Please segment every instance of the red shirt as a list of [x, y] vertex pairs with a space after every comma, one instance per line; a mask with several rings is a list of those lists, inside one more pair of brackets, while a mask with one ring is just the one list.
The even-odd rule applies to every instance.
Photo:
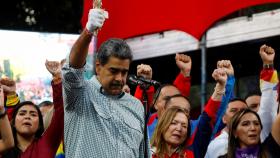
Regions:
[[[184, 154], [183, 158], [189, 158], [194, 158], [194, 155], [192, 151], [188, 150], [184, 150]], [[169, 157], [168, 154], [165, 154], [164, 158], [182, 158], [182, 157], [179, 156], [179, 153], [175, 152]], [[159, 158], [159, 157], [153, 154], [152, 157], [153, 158]]]
[[56, 152], [63, 137], [64, 115], [63, 103], [62, 92], [62, 83], [56, 85], [52, 84], [53, 90], [53, 97], [54, 109], [55, 109], [53, 117], [51, 123], [47, 129], [43, 134], [41, 138], [35, 141], [21, 154], [20, 158], [54, 158], [56, 154]]
[[[56, 85], [52, 84], [53, 90], [53, 97], [54, 109], [55, 109], [53, 117], [51, 123], [47, 129], [39, 139], [33, 141], [28, 147], [25, 151], [20, 154], [19, 158], [54, 158], [56, 154], [56, 152], [63, 137], [64, 117], [63, 101], [62, 94], [62, 83]], [[2, 157], [7, 157], [9, 158], [14, 156], [14, 155], [13, 151], [18, 150], [16, 151], [21, 151], [17, 148], [13, 148], [10, 152], [8, 150], [6, 155], [5, 153]]]

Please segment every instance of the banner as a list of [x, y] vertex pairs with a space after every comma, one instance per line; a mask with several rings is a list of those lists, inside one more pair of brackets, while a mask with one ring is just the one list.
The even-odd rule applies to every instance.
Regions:
[[[179, 30], [187, 33], [198, 39], [200, 39], [207, 29], [217, 21], [222, 18], [240, 9], [260, 4], [280, 2], [280, 0], [102, 0], [103, 8], [109, 12], [109, 19], [106, 20], [98, 35], [98, 46], [107, 39], [113, 37], [124, 38], [124, 39], [142, 35], [171, 30]], [[92, 8], [92, 0], [84, 0], [84, 13], [81, 21], [83, 26], [85, 26], [87, 19], [89, 9]]]

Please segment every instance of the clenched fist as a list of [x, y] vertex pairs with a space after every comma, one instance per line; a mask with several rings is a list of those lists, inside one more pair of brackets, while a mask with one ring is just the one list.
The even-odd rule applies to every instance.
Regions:
[[226, 71], [227, 75], [234, 75], [234, 70], [230, 60], [221, 60], [217, 62], [217, 68], [222, 68]]
[[218, 83], [222, 85], [225, 85], [227, 80], [227, 74], [225, 70], [226, 69], [220, 68], [216, 69], [215, 69], [212, 74], [213, 79]]
[[263, 62], [263, 64], [273, 64], [273, 61], [275, 56], [275, 52], [273, 48], [264, 44], [264, 45], [261, 46], [260, 49], [259, 53]]
[[152, 68], [149, 66], [151, 65], [141, 64], [137, 66], [137, 76], [141, 76], [145, 78], [146, 79], [147, 79], [151, 80], [152, 78]]
[[56, 61], [50, 61], [46, 60], [45, 64], [46, 68], [52, 75], [54, 78], [55, 76], [60, 77], [61, 75], [61, 71], [62, 65], [64, 60], [60, 61], [62, 62]]
[[88, 16], [88, 20], [86, 25], [86, 29], [91, 32], [93, 33], [95, 30], [102, 27], [106, 18], [108, 18], [108, 12], [102, 9], [91, 9], [89, 12]]
[[16, 93], [16, 82], [13, 80], [9, 78], [1, 78], [0, 80], [0, 84], [3, 89], [3, 91], [7, 94], [12, 94]]
[[190, 76], [190, 74], [192, 63], [190, 56], [183, 54], [176, 54], [175, 59], [177, 66], [181, 71], [182, 74], [186, 77]]

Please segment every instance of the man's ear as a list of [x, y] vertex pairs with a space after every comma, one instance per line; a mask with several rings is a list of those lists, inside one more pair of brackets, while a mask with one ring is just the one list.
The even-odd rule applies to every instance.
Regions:
[[96, 60], [95, 65], [95, 69], [97, 76], [100, 72], [101, 62], [100, 64], [99, 60]]

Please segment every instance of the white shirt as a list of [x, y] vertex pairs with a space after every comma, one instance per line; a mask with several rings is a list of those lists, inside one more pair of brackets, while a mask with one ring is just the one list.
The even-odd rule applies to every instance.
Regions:
[[276, 119], [277, 113], [278, 104], [277, 99], [277, 88], [278, 82], [274, 83], [265, 81], [262, 81], [260, 86], [261, 88], [262, 95], [261, 96], [260, 107], [258, 113], [260, 117], [263, 127], [262, 131], [261, 132], [261, 141], [262, 143], [271, 132], [272, 126], [272, 125], [275, 119]]
[[205, 158], [218, 158], [218, 157], [226, 154], [228, 150], [228, 133], [226, 131], [222, 130], [221, 134], [213, 140], [212, 140], [208, 146], [207, 152], [206, 153]]

